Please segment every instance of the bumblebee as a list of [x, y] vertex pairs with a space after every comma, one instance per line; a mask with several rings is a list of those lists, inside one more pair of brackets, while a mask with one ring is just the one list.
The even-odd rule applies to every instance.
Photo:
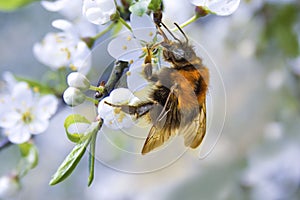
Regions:
[[157, 44], [155, 48], [162, 48], [163, 59], [171, 65], [170, 68], [166, 67], [162, 68], [156, 73], [152, 73], [151, 51], [148, 47], [148, 54], [145, 58], [144, 63], [144, 74], [145, 78], [154, 83], [153, 89], [149, 95], [149, 101], [139, 103], [135, 105], [114, 105], [108, 102], [104, 102], [115, 107], [120, 107], [123, 112], [133, 115], [137, 118], [148, 116], [152, 125], [141, 152], [142, 154], [146, 154], [156, 148], [161, 146], [173, 136], [178, 135], [183, 135], [185, 146], [192, 148], [198, 147], [202, 142], [206, 132], [206, 94], [208, 89], [209, 79], [209, 70], [204, 66], [201, 58], [197, 56], [192, 46], [189, 42], [188, 38], [180, 27], [175, 23], [177, 27], [183, 35], [185, 39], [184, 41], [179, 40], [162, 22], [161, 24], [169, 33], [174, 38], [170, 40], [160, 26], [157, 26], [158, 32], [163, 38], [163, 41]]

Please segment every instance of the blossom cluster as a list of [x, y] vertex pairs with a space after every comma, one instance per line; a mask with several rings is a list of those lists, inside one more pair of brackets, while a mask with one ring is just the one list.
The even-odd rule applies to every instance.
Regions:
[[[98, 115], [93, 123], [81, 116], [75, 115], [70, 116], [79, 120], [86, 128], [81, 135], [70, 128], [75, 120], [66, 119], [65, 124], [66, 131], [70, 140], [76, 143], [85, 150], [88, 145], [93, 143], [95, 134], [103, 124], [110, 129], [119, 129], [128, 128], [134, 125], [136, 119], [121, 109], [121, 105], [133, 105], [146, 99], [152, 85], [143, 74], [145, 58], [151, 45], [159, 44], [162, 40], [161, 35], [157, 33], [157, 26], [154, 22], [155, 20], [149, 13], [161, 10], [161, 1], [132, 1], [130, 5], [124, 5], [125, 1], [105, 0], [62, 0], [50, 1], [42, 0], [41, 5], [50, 12], [58, 12], [63, 18], [52, 21], [52, 26], [57, 30], [46, 33], [44, 37], [33, 45], [33, 54], [40, 63], [46, 66], [56, 74], [57, 85], [53, 85], [15, 77], [8, 73], [4, 77], [6, 87], [0, 91], [0, 124], [2, 136], [7, 138], [11, 144], [25, 144], [35, 135], [45, 132], [49, 125], [51, 117], [58, 111], [58, 97], [61, 97], [68, 106], [77, 106], [88, 100], [94, 103], [97, 107]], [[94, 86], [88, 78], [93, 65], [92, 60], [93, 49], [100, 42], [100, 38], [108, 32], [114, 33], [114, 38], [110, 41], [106, 50], [116, 61], [121, 60], [129, 63], [129, 68], [123, 75], [126, 87], [115, 87], [110, 91], [106, 91], [105, 83]], [[239, 0], [222, 1], [218, 0], [211, 1], [207, 0], [189, 0], [196, 7], [195, 20], [200, 17], [197, 12], [198, 8], [204, 9], [208, 13], [225, 16], [233, 13], [239, 5]], [[0, 178], [0, 198], [11, 191], [7, 186], [9, 184], [16, 188], [19, 176], [12, 178]], [[151, 57], [153, 72], [163, 67], [170, 67], [170, 64], [163, 61], [160, 55]], [[88, 90], [99, 92], [104, 95], [102, 99], [95, 99], [88, 96]], [[60, 174], [62, 178], [54, 179], [55, 184], [65, 178], [65, 174]], [[115, 35], [126, 28], [130, 31], [117, 36]], [[63, 81], [60, 75], [63, 70]], [[31, 163], [30, 169], [36, 165]], [[166, 2], [166, 6], [171, 2]]]
[[10, 81], [6, 90], [6, 91], [0, 94], [0, 127], [3, 128], [3, 132], [8, 138], [10, 142], [19, 144], [28, 141], [32, 135], [40, 134], [46, 130], [49, 124], [49, 120], [56, 111], [58, 103], [57, 98], [53, 95], [47, 95], [41, 96], [39, 93], [32, 90], [26, 82], [16, 82], [10, 74], [6, 74], [7, 81]]

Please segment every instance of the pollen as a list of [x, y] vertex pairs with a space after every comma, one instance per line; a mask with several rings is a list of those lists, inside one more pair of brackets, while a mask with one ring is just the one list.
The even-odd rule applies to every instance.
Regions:
[[129, 62], [129, 64], [132, 64], [134, 61], [131, 59]]
[[125, 117], [125, 114], [124, 113], [120, 113], [119, 118], [116, 120], [120, 123], [121, 123]]
[[71, 58], [71, 53], [68, 48], [61, 48], [61, 51], [65, 52], [67, 55], [67, 59], [70, 60]]
[[125, 45], [121, 48], [124, 50], [127, 50], [128, 47]]
[[77, 71], [77, 67], [75, 65], [71, 64], [70, 65], [70, 69], [74, 71]]
[[148, 51], [147, 47], [142, 47], [142, 51], [145, 53], [149, 52]]
[[28, 124], [32, 122], [34, 117], [33, 116], [29, 111], [25, 111], [27, 112], [23, 113], [22, 117], [22, 121], [26, 124]]
[[132, 39], [131, 35], [130, 37], [129, 35], [127, 38], [127, 41], [131, 41]]
[[120, 114], [121, 110], [121, 108], [115, 108], [114, 110], [114, 114]]
[[151, 38], [153, 36], [153, 32], [150, 32], [149, 35]]
[[127, 76], [130, 76], [131, 74], [130, 70], [129, 72], [128, 70], [126, 73]]
[[34, 88], [33, 86], [33, 90], [35, 93], [39, 93], [40, 91], [39, 87], [35, 86]]
[[60, 38], [62, 37], [60, 37], [55, 34], [55, 38], [57, 43], [62, 43], [64, 41]]

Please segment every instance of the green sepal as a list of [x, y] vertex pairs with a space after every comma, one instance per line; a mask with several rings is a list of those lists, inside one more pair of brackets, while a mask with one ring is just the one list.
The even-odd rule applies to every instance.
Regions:
[[71, 115], [70, 115], [65, 119], [64, 126], [68, 139], [73, 142], [77, 143], [81, 142], [82, 138], [84, 137], [85, 133], [81, 133], [77, 132], [76, 133], [72, 133], [68, 131], [69, 128], [72, 124], [81, 123], [91, 124], [91, 122], [83, 116], [78, 114], [73, 114]]
[[148, 10], [148, 8], [150, 1], [148, 0], [141, 0], [137, 2], [136, 2], [129, 7], [129, 11], [131, 11], [134, 15], [141, 16], [145, 14]]
[[157, 11], [161, 10], [162, 5], [161, 7], [162, 1], [163, 0], [151, 0], [151, 1], [148, 6], [148, 9], [154, 11], [154, 12]]

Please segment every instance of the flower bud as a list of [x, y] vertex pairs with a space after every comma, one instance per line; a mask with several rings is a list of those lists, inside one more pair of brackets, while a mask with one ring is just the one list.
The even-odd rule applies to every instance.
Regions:
[[0, 178], [0, 199], [6, 199], [11, 197], [16, 194], [19, 189], [20, 189], [19, 180], [17, 176], [9, 175], [7, 175]]
[[86, 91], [90, 87], [90, 83], [88, 79], [82, 74], [78, 72], [73, 72], [69, 74], [67, 78], [67, 82], [70, 87], [73, 87], [78, 89], [82, 91]]
[[72, 87], [68, 87], [65, 91], [63, 95], [63, 98], [66, 104], [70, 106], [76, 106], [81, 104], [85, 101], [85, 97], [84, 93], [82, 93], [79, 89]]

